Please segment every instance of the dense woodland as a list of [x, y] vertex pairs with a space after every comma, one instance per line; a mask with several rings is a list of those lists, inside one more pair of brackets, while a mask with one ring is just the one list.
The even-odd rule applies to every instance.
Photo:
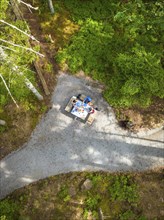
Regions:
[[153, 96], [164, 97], [163, 85], [164, 81], [164, 73], [162, 67], [162, 54], [163, 8], [162, 1], [142, 1], [138, 0], [134, 1], [103, 1], [103, 5], [101, 0], [93, 1], [77, 1], [71, 0], [69, 1], [61, 1], [70, 12], [72, 20], [79, 25], [79, 30], [71, 39], [68, 45], [60, 50], [57, 59], [60, 62], [67, 62], [71, 72], [75, 72], [80, 69], [84, 70], [84, 72], [92, 77], [105, 83], [106, 89], [104, 92], [104, 96], [109, 103], [116, 106], [130, 106], [134, 105], [149, 106], [152, 100]]

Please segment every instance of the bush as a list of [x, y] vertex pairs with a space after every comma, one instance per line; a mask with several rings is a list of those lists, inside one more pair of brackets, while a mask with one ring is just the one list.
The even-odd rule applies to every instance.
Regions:
[[122, 176], [117, 176], [111, 177], [111, 184], [109, 190], [111, 197], [112, 201], [116, 200], [121, 201], [128, 201], [126, 202], [132, 203], [136, 202], [138, 199], [137, 188], [135, 184], [133, 183], [131, 178], [129, 177], [131, 176], [124, 175], [120, 175]]
[[59, 198], [63, 200], [65, 202], [69, 201], [71, 199], [68, 191], [68, 188], [65, 184], [64, 186], [62, 186], [58, 194]]
[[100, 200], [100, 196], [98, 195], [93, 195], [90, 193], [88, 193], [88, 195], [85, 201], [85, 205], [87, 210], [92, 210], [92, 211], [97, 209], [98, 207], [98, 205]]
[[129, 107], [133, 105], [137, 105], [145, 107], [149, 106], [153, 97], [156, 96], [163, 98], [164, 97], [163, 86], [164, 80], [164, 76], [162, 68], [157, 64], [161, 61], [154, 55], [145, 51], [144, 47], [138, 45], [132, 49], [131, 53], [123, 53], [125, 54], [120, 53], [114, 62], [115, 71], [110, 81], [108, 88], [104, 94], [105, 98], [112, 104], [118, 106], [122, 106]]
[[6, 220], [11, 220], [18, 219], [17, 216], [18, 218], [18, 214], [19, 208], [16, 203], [13, 202], [9, 200], [5, 199], [5, 200], [0, 201], [0, 219], [3, 220], [1, 219]]

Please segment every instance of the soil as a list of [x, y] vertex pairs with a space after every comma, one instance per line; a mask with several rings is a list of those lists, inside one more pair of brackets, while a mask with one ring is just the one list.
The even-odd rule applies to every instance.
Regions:
[[[143, 108], [135, 107], [127, 109], [114, 109], [118, 121], [122, 122], [122, 121], [126, 123], [127, 122], [131, 122], [133, 126], [133, 130], [137, 132], [141, 130], [142, 129], [150, 129], [160, 127], [164, 124], [164, 99], [156, 98], [155, 98], [152, 104], [147, 108]], [[123, 125], [126, 129], [127, 124], [123, 124]]]

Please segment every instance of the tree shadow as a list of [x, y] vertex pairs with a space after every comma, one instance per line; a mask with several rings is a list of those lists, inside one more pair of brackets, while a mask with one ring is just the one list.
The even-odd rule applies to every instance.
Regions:
[[[30, 183], [46, 177], [63, 173], [67, 173], [71, 171], [98, 170], [113, 172], [118, 171], [140, 171], [163, 166], [164, 162], [163, 158], [164, 154], [161, 143], [143, 138], [131, 137], [117, 133], [112, 132], [106, 133], [103, 128], [96, 127], [100, 124], [93, 123], [92, 127], [77, 121], [76, 121], [64, 114], [62, 112], [70, 96], [83, 91], [92, 96], [99, 97], [97, 102], [104, 108], [109, 107], [102, 99], [101, 94], [83, 84], [83, 81], [73, 77], [65, 75], [59, 78], [55, 93], [52, 98], [52, 107], [50, 110], [40, 122], [32, 134], [30, 140], [23, 147], [4, 158], [1, 162], [1, 185], [0, 198], [3, 198], [16, 189], [24, 186]], [[97, 118], [101, 122], [103, 114], [107, 114], [106, 120], [108, 120], [108, 114], [104, 109], [102, 112], [101, 117]], [[106, 124], [110, 126], [110, 120]], [[130, 142], [128, 144], [127, 137]]]

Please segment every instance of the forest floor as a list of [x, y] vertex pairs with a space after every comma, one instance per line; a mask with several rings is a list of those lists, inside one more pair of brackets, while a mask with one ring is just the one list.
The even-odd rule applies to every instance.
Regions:
[[[134, 187], [136, 185], [137, 187], [135, 191], [138, 198], [136, 202], [132, 191], [129, 198], [134, 199], [134, 202], [121, 201], [121, 199], [117, 199], [113, 200], [111, 196], [113, 192], [118, 193], [123, 200], [124, 195], [124, 191], [120, 188], [117, 182], [117, 189], [115, 183], [112, 185], [112, 179], [122, 175], [121, 173], [112, 175], [110, 173], [100, 172], [76, 172], [54, 176], [31, 184], [15, 191], [5, 200], [12, 204], [16, 204], [17, 210], [13, 210], [16, 217], [12, 219], [18, 219], [21, 215], [21, 219], [34, 220], [46, 220], [44, 219], [53, 220], [91, 220], [98, 219], [98, 209], [100, 207], [104, 216], [110, 216], [110, 220], [162, 220], [164, 216], [163, 204], [164, 200], [163, 195], [164, 186], [163, 181], [163, 171], [161, 170], [152, 172], [148, 171], [143, 173], [124, 173], [125, 180], [129, 180], [125, 177], [130, 176], [131, 181], [130, 186]], [[86, 189], [83, 189], [83, 184], [86, 180], [90, 180], [90, 188]], [[128, 189], [126, 183], [121, 183], [125, 185], [125, 190]], [[8, 214], [10, 209], [8, 207]]]

